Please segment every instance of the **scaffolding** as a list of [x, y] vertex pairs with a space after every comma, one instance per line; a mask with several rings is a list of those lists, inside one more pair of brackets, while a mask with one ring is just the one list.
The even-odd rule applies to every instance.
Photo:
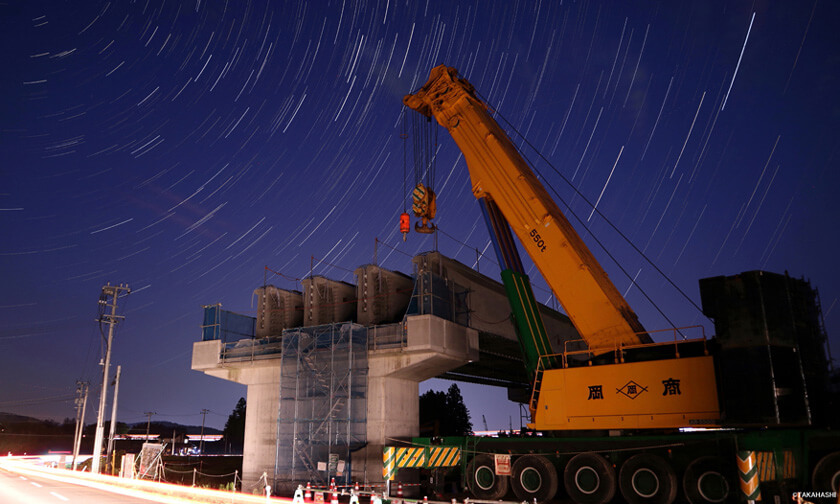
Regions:
[[367, 403], [367, 328], [353, 323], [335, 323], [326, 325], [284, 330], [283, 335], [275, 465], [275, 483], [310, 481], [314, 484], [326, 485], [333, 477], [338, 483], [349, 484], [352, 465], [352, 453], [366, 445]]

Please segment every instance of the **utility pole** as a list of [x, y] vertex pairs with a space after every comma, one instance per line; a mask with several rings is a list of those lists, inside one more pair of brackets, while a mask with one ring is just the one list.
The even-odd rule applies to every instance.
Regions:
[[201, 413], [203, 415], [201, 432], [200, 439], [200, 444], [199, 451], [203, 456], [203, 451], [204, 439], [203, 439], [206, 414], [210, 411], [207, 409], [203, 409], [202, 408]]
[[117, 367], [114, 383], [114, 395], [109, 436], [108, 444], [106, 452], [106, 457], [110, 457], [114, 447], [115, 439], [115, 432], [117, 413], [118, 395], [120, 378], [121, 376], [121, 367], [119, 364]]
[[72, 469], [76, 470], [76, 460], [79, 454], [81, 440], [83, 432], [86, 408], [89, 386], [88, 382], [77, 381], [77, 392], [79, 395], [75, 401], [77, 407], [76, 424], [73, 449]]
[[[105, 358], [103, 368], [102, 390], [101, 390], [91, 470], [92, 473], [99, 473], [104, 433], [104, 427], [103, 422], [106, 404], [108, 380], [113, 337], [116, 325], [125, 317], [116, 315], [118, 297], [123, 290], [127, 294], [131, 292], [127, 285], [111, 286], [109, 283], [102, 287], [102, 291], [99, 299], [100, 313], [98, 320], [101, 326], [103, 322], [109, 325]], [[106, 313], [107, 308], [110, 308], [110, 314]], [[111, 303], [107, 304], [110, 296]]]
[[148, 441], [150, 430], [150, 425], [151, 417], [157, 413], [155, 412], [145, 412], [144, 415], [148, 416], [147, 426], [146, 433], [145, 442], [149, 442]]

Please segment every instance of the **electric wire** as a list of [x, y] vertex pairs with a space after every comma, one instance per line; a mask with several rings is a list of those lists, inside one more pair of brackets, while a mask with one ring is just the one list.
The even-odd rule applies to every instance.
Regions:
[[[521, 132], [497, 110], [488, 104], [489, 108], [511, 128], [523, 141], [527, 145], [587, 204], [628, 244], [696, 309], [703, 315], [702, 309], [678, 286], [606, 216], [592, 204], [590, 200], [555, 167]], [[579, 216], [575, 213], [558, 192], [536, 168], [535, 164], [530, 161], [524, 153], [520, 152], [532, 169], [543, 179], [543, 183], [551, 190], [586, 231], [592, 234], [593, 238], [622, 272], [640, 291], [643, 295], [670, 324], [674, 325], [672, 321], [665, 315], [659, 307], [641, 287], [634, 281], [632, 276], [627, 272]], [[485, 97], [476, 91], [477, 96], [487, 103]]]
[[4, 401], [0, 402], [0, 406], [11, 405], [18, 406], [43, 404], [63, 402], [75, 399], [77, 394], [72, 393], [70, 394], [64, 394], [60, 395], [36, 398], [28, 399], [18, 399], [10, 401]]

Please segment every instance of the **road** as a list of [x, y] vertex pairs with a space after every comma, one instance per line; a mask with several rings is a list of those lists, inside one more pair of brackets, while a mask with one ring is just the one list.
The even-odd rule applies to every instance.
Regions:
[[0, 501], [4, 504], [62, 504], [67, 503], [90, 504], [147, 504], [152, 501], [109, 492], [93, 488], [54, 481], [48, 479], [21, 475], [0, 469]]

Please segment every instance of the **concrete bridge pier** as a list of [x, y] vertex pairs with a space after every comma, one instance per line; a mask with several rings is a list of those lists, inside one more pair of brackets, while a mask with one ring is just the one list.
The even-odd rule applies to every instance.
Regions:
[[[400, 345], [391, 345], [381, 349], [369, 344], [367, 354], [366, 413], [366, 446], [352, 455], [351, 480], [382, 484], [382, 448], [394, 439], [405, 439], [419, 435], [419, 383], [478, 359], [478, 331], [432, 315], [407, 316], [404, 322], [405, 336]], [[194, 342], [192, 369], [223, 379], [247, 385], [247, 400], [243, 470], [243, 490], [247, 492], [260, 485], [260, 478], [264, 472], [274, 479], [276, 456], [293, 456], [291, 447], [278, 446], [278, 417], [280, 410], [281, 353], [265, 354], [254, 357], [225, 358], [221, 340]]]

